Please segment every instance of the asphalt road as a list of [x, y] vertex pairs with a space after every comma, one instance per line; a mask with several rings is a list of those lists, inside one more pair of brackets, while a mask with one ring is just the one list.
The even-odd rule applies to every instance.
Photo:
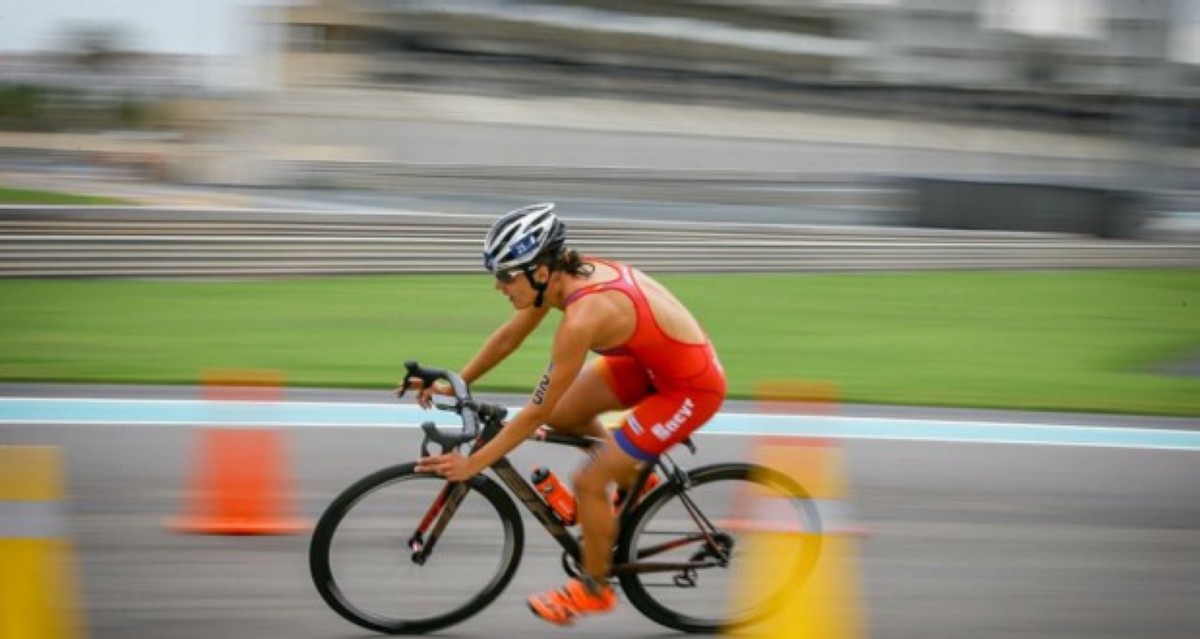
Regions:
[[[1200, 631], [1200, 522], [1200, 465], [1194, 452], [1081, 447], [846, 440], [842, 445], [857, 520], [870, 534], [856, 542], [863, 618], [874, 636], [894, 638], [1124, 637], [1195, 637]], [[167, 530], [163, 522], [178, 513], [197, 455], [198, 428], [161, 426], [0, 424], [0, 443], [60, 445], [68, 461], [71, 497], [69, 523], [74, 536], [86, 618], [93, 638], [343, 638], [371, 636], [327, 610], [311, 585], [306, 563], [307, 536], [229, 537], [184, 535]], [[418, 437], [413, 430], [309, 427], [281, 430], [288, 448], [295, 512], [312, 521], [341, 488], [373, 469], [415, 457]], [[447, 637], [661, 637], [675, 634], [648, 621], [627, 605], [603, 620], [588, 620], [573, 629], [552, 628], [533, 618], [522, 604], [525, 596], [562, 582], [557, 546], [527, 517], [527, 552], [519, 574], [499, 600], [476, 618], [438, 634]], [[748, 438], [700, 435], [696, 464], [753, 457], [755, 442]], [[543, 462], [565, 474], [579, 461], [576, 452], [531, 443], [512, 456], [521, 470]], [[1162, 423], [1186, 428], [1193, 420]]]

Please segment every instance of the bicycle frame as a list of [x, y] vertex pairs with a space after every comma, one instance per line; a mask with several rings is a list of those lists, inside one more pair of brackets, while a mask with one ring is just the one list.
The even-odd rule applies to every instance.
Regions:
[[[684, 492], [679, 491], [678, 496], [697, 526], [697, 531], [640, 551], [636, 562], [611, 566], [610, 572], [613, 576], [626, 572], [672, 572], [719, 566], [728, 563], [726, 552], [716, 541], [715, 527]], [[582, 561], [582, 545], [531, 485], [507, 458], [503, 457], [489, 468], [558, 543], [567, 555], [578, 564]], [[466, 483], [447, 483], [427, 512], [409, 542], [414, 561], [423, 564], [468, 491]], [[678, 490], [686, 485], [686, 473], [665, 454], [652, 464], [647, 464], [639, 474], [628, 494], [638, 495], [651, 473], [657, 468], [662, 468], [667, 478], [663, 488]], [[719, 558], [711, 561], [656, 563], [642, 562], [644, 558], [700, 541]], [[538, 442], [575, 447], [586, 451], [601, 442], [595, 438], [567, 435], [540, 428], [530, 439]], [[497, 421], [487, 420], [479, 438], [473, 443], [472, 452], [479, 449], [494, 437], [504, 425]], [[618, 516], [619, 524], [627, 521], [638, 500], [626, 499]]]

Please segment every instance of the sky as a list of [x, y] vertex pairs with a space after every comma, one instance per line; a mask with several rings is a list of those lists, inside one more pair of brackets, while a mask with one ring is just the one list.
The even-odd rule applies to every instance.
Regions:
[[69, 23], [119, 26], [125, 33], [127, 47], [139, 51], [216, 55], [241, 55], [252, 49], [247, 11], [255, 7], [286, 4], [286, 0], [0, 0], [0, 52], [21, 52], [61, 48]]

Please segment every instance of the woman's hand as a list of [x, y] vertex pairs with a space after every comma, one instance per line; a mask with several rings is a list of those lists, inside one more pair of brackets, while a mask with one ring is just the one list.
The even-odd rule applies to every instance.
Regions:
[[470, 459], [456, 452], [446, 453], [446, 454], [424, 457], [418, 460], [416, 468], [417, 472], [424, 472], [441, 475], [450, 481], [466, 481], [480, 472], [474, 469]]
[[442, 380], [437, 380], [432, 386], [426, 387], [423, 381], [417, 377], [410, 377], [398, 384], [394, 392], [398, 396], [407, 390], [412, 390], [417, 392], [416, 401], [418, 405], [425, 409], [432, 408], [434, 403], [433, 396], [436, 394], [449, 396], [453, 396], [453, 389], [449, 384]]

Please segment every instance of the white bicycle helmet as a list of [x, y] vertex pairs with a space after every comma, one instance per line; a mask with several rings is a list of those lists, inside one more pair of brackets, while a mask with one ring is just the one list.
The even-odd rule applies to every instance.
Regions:
[[506, 213], [489, 230], [484, 243], [484, 266], [490, 273], [532, 264], [540, 256], [560, 250], [566, 239], [566, 227], [552, 212], [555, 206], [552, 202], [523, 207]]

